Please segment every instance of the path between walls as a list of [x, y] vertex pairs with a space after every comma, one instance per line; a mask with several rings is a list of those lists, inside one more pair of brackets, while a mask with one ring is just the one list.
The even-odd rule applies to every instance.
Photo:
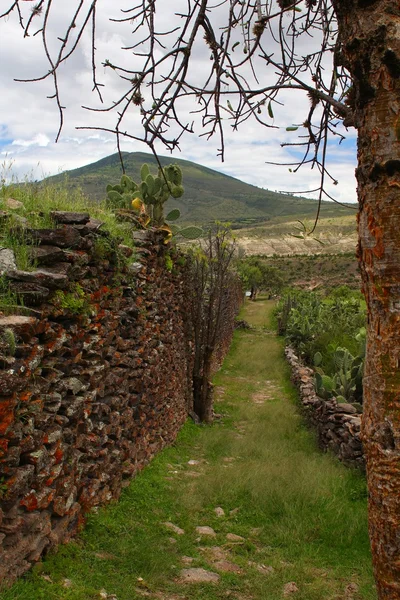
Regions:
[[297, 410], [295, 393], [289, 382], [289, 372], [283, 357], [282, 343], [271, 330], [272, 302], [247, 303], [242, 316], [254, 329], [237, 332], [229, 354], [215, 381], [215, 409], [219, 415], [212, 427], [199, 427], [190, 422], [184, 428], [174, 446], [161, 453], [125, 490], [119, 503], [93, 513], [81, 538], [50, 556], [24, 580], [0, 594], [1, 600], [72, 599], [136, 600], [142, 598], [153, 600], [274, 600], [288, 598], [299, 600], [372, 600], [376, 598], [371, 573], [367, 534], [364, 479], [359, 474], [346, 469], [333, 458], [318, 451], [314, 436], [307, 431]]

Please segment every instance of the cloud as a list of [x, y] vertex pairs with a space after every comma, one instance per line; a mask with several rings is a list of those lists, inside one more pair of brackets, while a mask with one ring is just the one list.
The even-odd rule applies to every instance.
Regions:
[[40, 133], [38, 133], [34, 138], [29, 140], [19, 139], [13, 140], [11, 144], [13, 146], [19, 146], [24, 148], [28, 148], [32, 146], [47, 147], [51, 141], [47, 135]]

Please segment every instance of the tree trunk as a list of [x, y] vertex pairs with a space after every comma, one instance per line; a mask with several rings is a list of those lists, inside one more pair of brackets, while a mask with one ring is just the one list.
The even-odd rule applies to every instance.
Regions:
[[251, 289], [250, 296], [250, 300], [255, 301], [256, 301], [258, 290], [256, 286], [252, 286]]
[[357, 172], [359, 207], [359, 257], [368, 312], [368, 336], [364, 383], [364, 410], [362, 436], [366, 460], [369, 495], [369, 528], [375, 575], [379, 599], [392, 600], [400, 599], [400, 326], [400, 6], [393, 0], [332, 0], [338, 19], [343, 62], [352, 75], [354, 85], [350, 95], [355, 111], [355, 123], [358, 130], [358, 167]]
[[201, 372], [200, 374], [194, 374], [193, 381], [194, 411], [199, 418], [201, 422], [210, 423], [213, 421], [213, 387], [210, 380], [211, 376], [211, 367], [214, 348], [207, 347], [204, 354]]

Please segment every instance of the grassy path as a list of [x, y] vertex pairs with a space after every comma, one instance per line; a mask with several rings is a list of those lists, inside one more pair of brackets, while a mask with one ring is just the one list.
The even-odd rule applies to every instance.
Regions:
[[[370, 566], [366, 520], [366, 492], [363, 477], [344, 468], [333, 458], [318, 452], [313, 436], [304, 427], [295, 405], [295, 394], [288, 380], [288, 371], [282, 355], [282, 343], [269, 331], [272, 302], [261, 301], [246, 305], [243, 315], [255, 328], [249, 331], [236, 332], [231, 350], [216, 380], [216, 410], [223, 416], [211, 427], [200, 427], [187, 423], [175, 446], [165, 451], [125, 490], [119, 503], [90, 516], [88, 526], [79, 540], [62, 548], [11, 589], [0, 592], [0, 600], [95, 600], [135, 600], [145, 598], [152, 600], [277, 600], [289, 597], [298, 600], [376, 600]], [[216, 581], [190, 584], [186, 579], [208, 576]]]

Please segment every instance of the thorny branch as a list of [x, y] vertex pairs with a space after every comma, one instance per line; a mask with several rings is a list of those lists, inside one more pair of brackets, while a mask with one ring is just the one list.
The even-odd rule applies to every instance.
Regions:
[[[131, 42], [122, 48], [129, 56], [129, 62], [122, 58], [118, 65], [102, 57], [102, 65], [113, 72], [124, 88], [118, 99], [108, 104], [84, 108], [95, 112], [116, 113], [115, 127], [86, 127], [115, 134], [121, 159], [121, 139], [128, 138], [143, 141], [156, 155], [156, 144], [160, 143], [171, 151], [178, 147], [183, 133], [194, 133], [198, 125], [207, 139], [217, 136], [219, 140], [219, 156], [224, 160], [226, 126], [235, 130], [251, 119], [264, 128], [275, 128], [274, 113], [289, 89], [303, 90], [309, 99], [309, 110], [302, 123], [291, 126], [289, 130], [298, 131], [298, 140], [286, 145], [295, 151], [294, 172], [306, 164], [320, 171], [319, 201], [329, 196], [324, 185], [326, 178], [336, 181], [326, 168], [327, 141], [333, 136], [343, 138], [336, 125], [342, 120], [345, 126], [354, 126], [352, 111], [346, 100], [352, 83], [345, 68], [339, 65], [340, 48], [335, 17], [330, 0], [178, 0], [169, 11], [158, 0], [138, 0], [137, 4], [121, 10], [119, 18], [109, 18], [120, 27], [131, 27]], [[100, 4], [97, 0], [74, 0], [71, 15], [62, 32], [57, 34], [58, 49], [54, 52], [54, 29], [48, 24], [57, 9], [55, 0], [40, 0], [32, 7], [31, 0], [14, 0], [2, 11], [5, 0], [0, 0], [0, 19], [15, 13], [26, 37], [41, 35], [49, 70], [35, 78], [19, 81], [39, 81], [52, 79], [59, 116], [58, 140], [63, 126], [64, 112], [58, 75], [60, 66], [69, 59], [86, 38], [86, 31], [90, 41], [93, 88], [102, 104], [101, 83], [97, 81], [96, 28]], [[140, 117], [140, 130], [132, 131], [132, 111]], [[209, 55], [209, 68], [204, 70], [202, 58]]]

